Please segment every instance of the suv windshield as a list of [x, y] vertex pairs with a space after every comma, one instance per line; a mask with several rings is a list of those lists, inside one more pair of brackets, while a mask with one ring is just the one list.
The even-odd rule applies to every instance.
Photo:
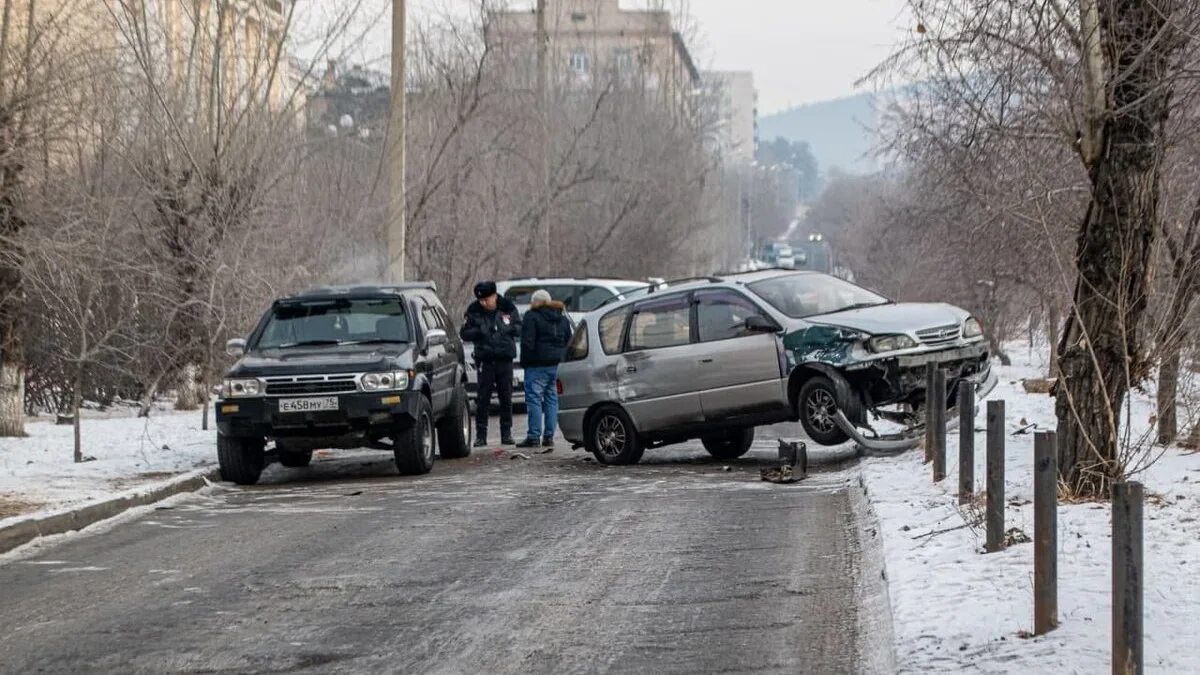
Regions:
[[304, 346], [350, 344], [367, 342], [374, 343], [406, 343], [411, 341], [409, 324], [405, 316], [404, 301], [398, 297], [353, 299], [324, 299], [277, 305], [272, 312], [255, 347], [259, 349], [286, 348]]
[[748, 284], [748, 288], [778, 310], [791, 318], [802, 318], [886, 304], [891, 301], [868, 290], [835, 277], [819, 274], [791, 274]]

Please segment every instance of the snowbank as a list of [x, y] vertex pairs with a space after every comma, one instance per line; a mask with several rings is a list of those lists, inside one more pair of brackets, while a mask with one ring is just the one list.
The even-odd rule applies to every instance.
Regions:
[[201, 431], [201, 411], [184, 413], [156, 412], [149, 418], [137, 418], [131, 410], [126, 417], [85, 417], [82, 421], [83, 454], [96, 460], [77, 464], [73, 462], [73, 427], [55, 425], [52, 418], [27, 423], [28, 438], [0, 440], [0, 528], [33, 511], [44, 512], [57, 511], [114, 496], [126, 491], [162, 481], [192, 470], [216, 465], [215, 430]]
[[[864, 459], [861, 467], [869, 498], [881, 524], [894, 618], [898, 669], [902, 672], [1010, 672], [1097, 673], [1111, 670], [1111, 523], [1108, 503], [1059, 504], [1059, 628], [1042, 638], [1021, 637], [1032, 630], [1033, 544], [1017, 544], [1000, 553], [981, 554], [985, 535], [982, 523], [975, 525], [970, 508], [960, 509], [956, 499], [958, 434], [950, 433], [947, 440], [948, 478], [935, 486], [920, 449], [897, 457]], [[1200, 457], [1175, 447], [1163, 452], [1158, 462], [1134, 479], [1146, 484], [1145, 529], [1145, 657], [1147, 671], [1166, 673], [1200, 672], [1200, 576], [1188, 565], [1200, 560]], [[1014, 366], [1000, 368], [1001, 383], [989, 398], [1006, 400], [1008, 435], [1006, 461], [1006, 525], [1033, 537], [1032, 486], [1033, 435], [1011, 435], [1022, 418], [1044, 430], [1055, 429], [1053, 402], [1048, 396], [1025, 393], [1019, 380], [1044, 374], [1045, 366], [1023, 348], [1014, 350]], [[1130, 417], [1135, 435], [1149, 430], [1153, 408], [1152, 392], [1133, 395]], [[984, 404], [976, 420], [976, 490], [983, 492], [985, 484]]]

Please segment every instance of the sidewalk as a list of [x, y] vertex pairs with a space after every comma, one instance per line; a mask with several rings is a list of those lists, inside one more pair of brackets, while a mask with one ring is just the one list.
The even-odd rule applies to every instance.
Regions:
[[137, 418], [131, 409], [120, 416], [86, 417], [82, 420], [83, 455], [94, 460], [78, 464], [73, 463], [73, 427], [55, 425], [52, 418], [33, 420], [26, 424], [27, 438], [0, 439], [0, 529], [20, 521], [77, 508], [119, 496], [144, 492], [185, 474], [216, 467], [215, 430], [201, 431], [201, 410], [182, 413], [155, 411], [150, 418]]
[[[861, 468], [869, 499], [881, 525], [894, 619], [898, 668], [901, 672], [1090, 673], [1110, 671], [1111, 609], [1111, 510], [1108, 503], [1061, 503], [1058, 507], [1059, 628], [1045, 636], [1032, 639], [1033, 544], [1020, 542], [997, 554], [982, 554], [985, 532], [981, 522], [982, 500], [975, 509], [957, 506], [957, 432], [947, 438], [948, 478], [936, 486], [919, 448], [897, 457], [864, 459]], [[1175, 447], [1166, 449], [1155, 466], [1133, 478], [1146, 486], [1144, 549], [1145, 664], [1148, 672], [1200, 672], [1200, 576], [1191, 571], [1200, 555], [1200, 456]], [[1055, 429], [1053, 400], [1046, 395], [1027, 394], [1019, 379], [1044, 374], [1043, 364], [1029, 361], [1027, 348], [1013, 349], [1014, 366], [1000, 369], [1001, 382], [989, 398], [1007, 401], [1006, 526], [1033, 537], [1032, 484], [1033, 434], [1011, 436], [1023, 419], [1041, 430]], [[1154, 391], [1134, 392], [1130, 419], [1135, 436], [1150, 429]], [[976, 490], [982, 494], [985, 484], [985, 404], [981, 404], [976, 422]]]

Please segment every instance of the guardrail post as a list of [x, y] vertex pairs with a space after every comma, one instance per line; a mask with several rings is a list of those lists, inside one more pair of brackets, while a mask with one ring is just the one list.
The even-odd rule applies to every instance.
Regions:
[[1143, 599], [1143, 541], [1142, 520], [1144, 489], [1139, 482], [1114, 483], [1112, 491], [1113, 553], [1112, 581], [1113, 585], [1112, 612], [1112, 672], [1116, 675], [1140, 675], [1144, 672], [1142, 603]]
[[925, 413], [925, 426], [924, 459], [925, 463], [929, 463], [932, 459], [933, 455], [933, 449], [932, 445], [935, 441], [933, 430], [935, 426], [934, 409], [936, 407], [931, 404], [933, 398], [932, 394], [934, 389], [934, 374], [937, 366], [931, 362], [926, 364], [925, 369], [926, 398]]
[[1034, 631], [1035, 635], [1042, 635], [1057, 627], [1057, 482], [1056, 437], [1054, 432], [1038, 432], [1035, 437], [1034, 514]]
[[946, 436], [947, 416], [946, 403], [947, 397], [946, 372], [939, 367], [934, 373], [933, 400], [934, 404], [933, 408], [935, 423], [932, 432], [933, 436], [936, 440], [933, 444], [933, 482], [939, 482], [945, 479], [946, 473]]
[[975, 388], [973, 383], [964, 380], [959, 384], [957, 405], [959, 413], [959, 487], [958, 492], [960, 504], [970, 502], [974, 495], [975, 486], [974, 479], [974, 457], [975, 443], [974, 430], [975, 406]]
[[1004, 549], [1005, 467], [1005, 402], [1001, 400], [993, 400], [987, 402], [987, 438], [986, 483], [987, 496], [986, 511], [986, 550], [991, 553]]

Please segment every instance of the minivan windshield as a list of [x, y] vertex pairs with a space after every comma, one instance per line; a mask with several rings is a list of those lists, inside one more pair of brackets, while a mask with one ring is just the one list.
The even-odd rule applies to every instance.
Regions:
[[748, 284], [748, 288], [782, 313], [793, 318], [802, 318], [887, 304], [891, 301], [868, 290], [834, 276], [815, 274], [790, 274]]
[[404, 301], [398, 297], [351, 299], [345, 298], [304, 301], [276, 305], [272, 312], [255, 347], [259, 349], [284, 349], [296, 347], [366, 343], [407, 343], [411, 341], [409, 323], [405, 315]]

